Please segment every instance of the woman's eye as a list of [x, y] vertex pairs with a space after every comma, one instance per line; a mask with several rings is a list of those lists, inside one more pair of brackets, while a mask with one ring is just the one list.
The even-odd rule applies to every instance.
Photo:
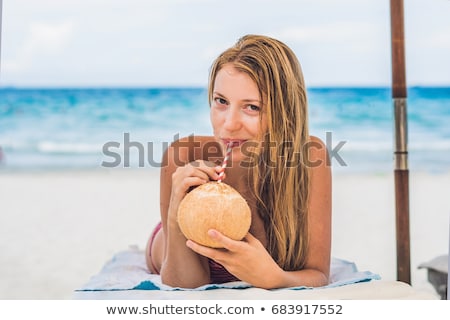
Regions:
[[215, 100], [217, 103], [222, 105], [227, 104], [227, 101], [225, 99], [218, 97], [219, 98], [215, 98]]
[[248, 104], [247, 109], [251, 111], [259, 112], [261, 109], [259, 106], [253, 105], [249, 105]]

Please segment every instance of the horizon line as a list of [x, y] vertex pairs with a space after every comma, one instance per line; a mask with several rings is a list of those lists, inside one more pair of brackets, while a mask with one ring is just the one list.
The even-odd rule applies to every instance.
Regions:
[[[10, 89], [40, 89], [44, 90], [69, 89], [91, 89], [95, 90], [108, 89], [150, 89], [180, 89], [207, 90], [207, 86], [197, 85], [127, 85], [61, 85], [60, 86], [54, 85], [0, 85], [0, 90]], [[350, 84], [346, 85], [336, 84], [335, 85], [330, 84], [326, 85], [311, 85], [306, 87], [307, 89], [389, 89], [393, 87], [390, 85], [360, 85]], [[417, 85], [415, 84], [407, 85], [407, 89], [418, 88], [450, 88], [450, 83], [448, 84], [427, 84]]]

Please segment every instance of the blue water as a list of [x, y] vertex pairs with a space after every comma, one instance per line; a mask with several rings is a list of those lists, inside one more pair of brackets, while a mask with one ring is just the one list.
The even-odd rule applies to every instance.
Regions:
[[[177, 137], [195, 134], [211, 135], [206, 90], [198, 88], [60, 89], [34, 89], [2, 88], [0, 94], [0, 170], [47, 169], [115, 167], [158, 167], [163, 149]], [[353, 172], [390, 172], [393, 168], [393, 110], [390, 88], [312, 88], [308, 90], [310, 134], [318, 136], [327, 142], [328, 148], [334, 151], [331, 163], [334, 171]], [[438, 172], [450, 170], [450, 88], [415, 88], [408, 88], [408, 140], [410, 170]]]

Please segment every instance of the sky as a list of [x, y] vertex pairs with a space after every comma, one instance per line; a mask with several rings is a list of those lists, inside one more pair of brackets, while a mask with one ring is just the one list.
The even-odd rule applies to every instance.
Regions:
[[[205, 86], [212, 61], [219, 53], [232, 45], [240, 37], [246, 34], [263, 34], [277, 38], [291, 47], [297, 55], [302, 66], [307, 86], [389, 86], [391, 82], [390, 22], [389, 0], [195, 0], [3, 0], [0, 77], [0, 86], [33, 87], [94, 87]], [[405, 12], [406, 76], [408, 86], [450, 86], [450, 0], [404, 0]]]

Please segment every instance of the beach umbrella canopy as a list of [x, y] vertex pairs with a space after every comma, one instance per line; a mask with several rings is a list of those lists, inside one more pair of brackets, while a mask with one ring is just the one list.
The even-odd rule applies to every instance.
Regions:
[[390, 0], [391, 38], [392, 80], [392, 93], [394, 112], [394, 126], [395, 134], [394, 157], [395, 200], [396, 222], [397, 258], [397, 280], [411, 284], [410, 259], [409, 211], [409, 179], [408, 160], [407, 137], [407, 94], [405, 62], [404, 27], [404, 11], [403, 0]]

